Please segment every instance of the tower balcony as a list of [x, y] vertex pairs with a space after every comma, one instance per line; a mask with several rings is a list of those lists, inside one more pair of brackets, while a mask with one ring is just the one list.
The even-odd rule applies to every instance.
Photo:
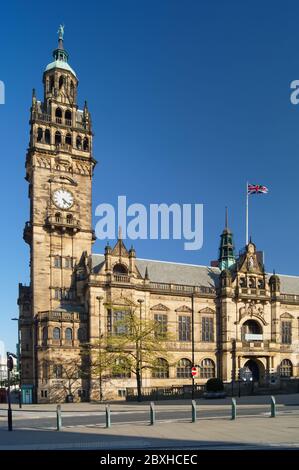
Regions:
[[63, 231], [63, 232], [67, 230], [72, 232], [75, 233], [81, 229], [80, 221], [71, 215], [68, 214], [66, 215], [60, 213], [56, 213], [58, 214], [48, 216], [46, 219], [45, 223], [47, 227], [48, 227], [52, 230], [58, 230]]

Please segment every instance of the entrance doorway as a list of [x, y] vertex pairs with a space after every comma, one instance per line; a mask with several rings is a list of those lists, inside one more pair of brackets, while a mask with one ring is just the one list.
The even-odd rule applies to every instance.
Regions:
[[254, 382], [259, 382], [261, 377], [260, 376], [260, 369], [258, 364], [255, 360], [251, 359], [244, 364], [244, 367], [248, 367], [252, 373], [252, 377]]

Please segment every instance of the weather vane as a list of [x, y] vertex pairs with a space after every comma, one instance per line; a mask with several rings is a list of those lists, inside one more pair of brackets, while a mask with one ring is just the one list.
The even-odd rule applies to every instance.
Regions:
[[63, 40], [64, 38], [64, 27], [65, 29], [64, 25], [60, 25], [58, 31], [59, 39]]

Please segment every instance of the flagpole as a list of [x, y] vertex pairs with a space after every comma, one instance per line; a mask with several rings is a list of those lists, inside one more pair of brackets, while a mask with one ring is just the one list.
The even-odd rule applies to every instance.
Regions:
[[246, 247], [248, 244], [248, 240], [249, 242], [248, 237], [249, 239], [248, 234], [248, 182], [247, 180], [246, 187]]

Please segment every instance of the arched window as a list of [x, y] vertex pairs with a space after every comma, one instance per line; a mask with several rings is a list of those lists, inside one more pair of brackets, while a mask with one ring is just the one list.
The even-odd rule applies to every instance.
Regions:
[[49, 86], [49, 91], [52, 92], [54, 87], [54, 76], [52, 76], [50, 77]]
[[61, 133], [58, 131], [56, 131], [55, 136], [55, 145], [57, 145], [61, 144]]
[[70, 83], [70, 93], [73, 98], [74, 95], [74, 84], [72, 80]]
[[177, 371], [176, 369], [177, 374], [177, 378], [191, 378], [191, 366], [192, 368], [191, 361], [188, 359], [184, 358], [180, 360], [177, 365]]
[[262, 339], [262, 332], [263, 334], [262, 328], [258, 322], [254, 320], [248, 320], [243, 324], [242, 329], [242, 340], [245, 341], [261, 341]]
[[215, 364], [213, 360], [206, 358], [207, 359], [203, 359], [201, 362], [200, 372], [201, 378], [214, 378], [215, 376]]
[[42, 340], [45, 341], [47, 340], [48, 336], [48, 331], [47, 327], [43, 327], [42, 332]]
[[89, 148], [89, 141], [87, 137], [85, 137], [83, 143], [83, 148], [84, 150], [88, 150]]
[[124, 358], [117, 358], [112, 368], [112, 377], [117, 378], [130, 378], [131, 376], [130, 366], [128, 361]]
[[57, 109], [56, 107], [55, 113], [55, 117], [58, 118], [62, 118], [62, 110], [58, 107]]
[[76, 145], [77, 149], [82, 149], [82, 140], [81, 136], [77, 136], [76, 141]]
[[43, 139], [43, 129], [39, 127], [37, 131], [37, 142], [41, 142]]
[[71, 214], [67, 214], [66, 219], [67, 223], [70, 224], [71, 224], [73, 220], [73, 216]]
[[251, 277], [249, 279], [249, 288], [255, 288], [256, 286], [256, 282], [255, 278]]
[[280, 363], [279, 370], [279, 372], [281, 377], [291, 377], [293, 374], [293, 368], [291, 360], [285, 359]]
[[73, 337], [73, 333], [71, 328], [66, 328], [65, 333], [65, 338], [67, 341], [71, 341]]
[[65, 81], [65, 78], [62, 74], [59, 78], [59, 89], [61, 89]]
[[61, 333], [60, 328], [56, 327], [53, 330], [53, 339], [55, 340], [59, 340], [61, 336]]
[[45, 131], [45, 143], [47, 144], [51, 144], [51, 136], [50, 131], [51, 130], [47, 129]]
[[116, 274], [127, 274], [128, 272], [127, 267], [122, 264], [119, 263], [117, 264], [113, 267], [113, 273]]
[[69, 134], [66, 134], [65, 138], [65, 142], [66, 144], [71, 146], [72, 144], [72, 138], [71, 134], [67, 133]]
[[60, 223], [61, 221], [61, 214], [60, 213], [56, 213], [55, 215], [55, 219], [56, 223]]
[[155, 378], [169, 378], [169, 366], [167, 360], [166, 360], [163, 358], [158, 358], [155, 362], [154, 368], [152, 372], [152, 377]]
[[61, 379], [63, 375], [63, 372], [62, 365], [54, 365], [53, 368], [53, 374], [56, 379]]
[[245, 277], [241, 277], [239, 283], [239, 284], [241, 288], [245, 288], [246, 286], [246, 279]]
[[78, 340], [84, 342], [82, 341], [86, 341], [86, 330], [83, 328], [79, 328], [77, 332], [77, 338]]
[[66, 110], [65, 113], [65, 121], [66, 125], [71, 125], [72, 115], [71, 111], [70, 110]]

